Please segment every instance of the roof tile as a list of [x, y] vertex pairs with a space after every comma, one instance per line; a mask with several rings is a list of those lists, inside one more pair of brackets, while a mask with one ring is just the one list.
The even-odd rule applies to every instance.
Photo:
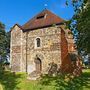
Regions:
[[40, 13], [30, 20], [25, 24], [21, 27], [25, 30], [30, 30], [43, 27], [50, 26], [50, 25], [62, 23], [64, 20], [59, 17], [48, 10], [46, 9], [44, 10]]

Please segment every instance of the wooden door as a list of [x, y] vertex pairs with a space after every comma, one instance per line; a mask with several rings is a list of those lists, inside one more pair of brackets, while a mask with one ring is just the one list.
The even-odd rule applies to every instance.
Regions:
[[40, 73], [42, 68], [41, 61], [38, 57], [35, 61], [35, 64], [36, 72]]

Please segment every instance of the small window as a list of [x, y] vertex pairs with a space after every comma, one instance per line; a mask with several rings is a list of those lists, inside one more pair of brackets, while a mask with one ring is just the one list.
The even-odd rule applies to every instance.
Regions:
[[41, 45], [40, 46], [41, 43], [40, 38], [36, 38], [36, 47], [40, 47]]

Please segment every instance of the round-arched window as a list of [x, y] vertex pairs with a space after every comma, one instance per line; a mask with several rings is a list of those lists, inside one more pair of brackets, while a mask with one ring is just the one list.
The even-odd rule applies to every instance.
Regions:
[[41, 42], [40, 38], [36, 38], [36, 47], [40, 47], [41, 46]]

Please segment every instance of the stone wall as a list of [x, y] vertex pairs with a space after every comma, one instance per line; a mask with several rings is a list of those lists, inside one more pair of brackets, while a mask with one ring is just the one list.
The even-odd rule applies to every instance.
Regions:
[[17, 71], [15, 72], [21, 71], [21, 66], [22, 62], [21, 64], [22, 56], [22, 46], [21, 48], [22, 42], [22, 31], [17, 25], [12, 29], [11, 34], [11, 40], [10, 53], [11, 69], [13, 71]]
[[[42, 73], [47, 73], [49, 66], [49, 64], [53, 62], [57, 64], [58, 65], [58, 69], [61, 65], [63, 72], [64, 70], [67, 71], [72, 70], [71, 67], [71, 63], [69, 55], [69, 52], [71, 52], [72, 48], [74, 45], [73, 38], [68, 38], [68, 30], [65, 30], [65, 26], [63, 25], [54, 26], [40, 29], [32, 30], [24, 32], [16, 25], [12, 30], [11, 33], [11, 47], [10, 52], [11, 50], [10, 54], [11, 53], [10, 55], [12, 71], [14, 71], [18, 72], [18, 71], [31, 73], [32, 72], [36, 70], [35, 61], [36, 57], [37, 57], [41, 60], [42, 64]], [[37, 48], [35, 45], [36, 45], [36, 38], [40, 38], [41, 42], [41, 46]]]
[[23, 31], [22, 42], [22, 72], [27, 72], [27, 69], [26, 64], [28, 63], [27, 60], [27, 55], [28, 57], [26, 50], [27, 52], [27, 47], [25, 47], [29, 44], [25, 41], [27, 41], [27, 36], [26, 38], [27, 32], [24, 33]]
[[[25, 56], [22, 58], [27, 57], [27, 63], [28, 61], [27, 66], [28, 72], [31, 72], [35, 70], [35, 63], [34, 61], [36, 57], [36, 55], [41, 59], [42, 63], [42, 73], [45, 73], [47, 71], [49, 64], [49, 63], [54, 62], [57, 64], [58, 64], [58, 67], [61, 63], [61, 44], [60, 46], [61, 42], [61, 29], [57, 27], [49, 27], [47, 28], [39, 29], [26, 32], [23, 33], [27, 33], [26, 38], [27, 36], [27, 42], [26, 40], [27, 44], [26, 48], [27, 46], [27, 51], [26, 51], [22, 52], [24, 53], [26, 52], [26, 56], [22, 55]], [[35, 40], [38, 36], [41, 40], [41, 46], [40, 48], [36, 48], [35, 45]], [[25, 39], [24, 37], [23, 39]]]

